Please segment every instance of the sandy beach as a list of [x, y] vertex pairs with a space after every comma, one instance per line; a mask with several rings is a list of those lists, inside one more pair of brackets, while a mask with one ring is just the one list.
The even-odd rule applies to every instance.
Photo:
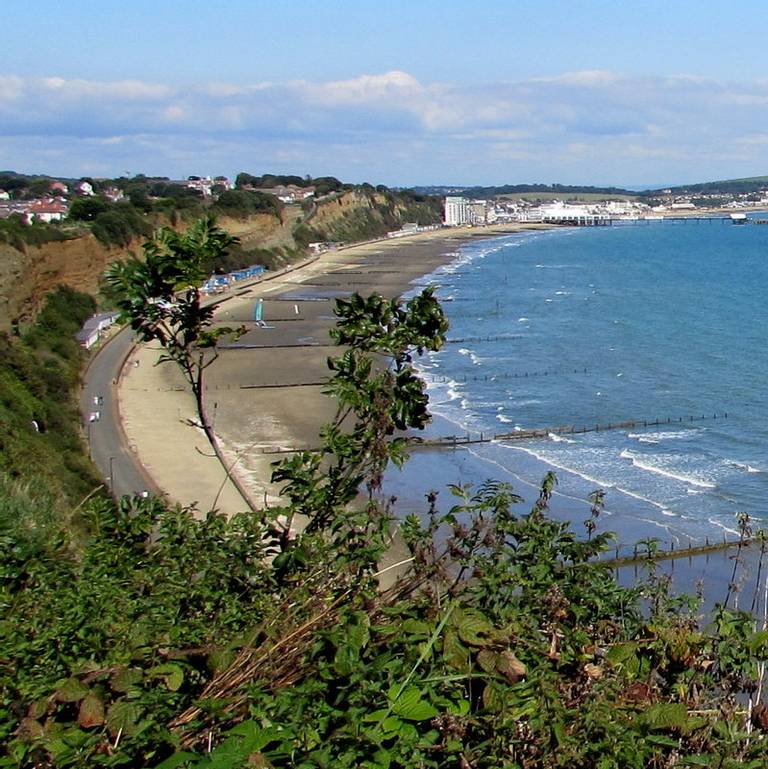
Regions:
[[[542, 229], [543, 225], [507, 225], [492, 227], [438, 230], [395, 239], [377, 241], [326, 252], [310, 263], [247, 287], [236, 287], [219, 305], [215, 321], [223, 325], [246, 326], [246, 332], [235, 344], [223, 346], [219, 359], [207, 370], [206, 407], [218, 437], [222, 456], [239, 482], [239, 489], [232, 483], [195, 422], [194, 402], [173, 364], [156, 365], [160, 350], [147, 346], [136, 348], [123, 370], [119, 385], [120, 414], [129, 446], [151, 476], [160, 492], [176, 503], [195, 506], [202, 512], [213, 507], [225, 513], [279, 503], [279, 490], [270, 481], [272, 466], [283, 450], [316, 446], [319, 429], [333, 415], [334, 403], [321, 392], [328, 373], [326, 359], [332, 352], [329, 330], [333, 324], [333, 299], [356, 291], [366, 295], [376, 291], [389, 298], [404, 293], [413, 281], [450, 261], [461, 244], [473, 239], [486, 239], [528, 229]], [[263, 327], [253, 319], [257, 300], [263, 301]]]

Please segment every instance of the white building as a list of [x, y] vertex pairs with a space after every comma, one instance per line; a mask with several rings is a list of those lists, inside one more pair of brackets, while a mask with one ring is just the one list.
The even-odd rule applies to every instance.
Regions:
[[449, 196], [445, 198], [444, 220], [446, 225], [451, 226], [459, 226], [472, 223], [472, 215], [470, 207], [470, 201], [463, 197]]

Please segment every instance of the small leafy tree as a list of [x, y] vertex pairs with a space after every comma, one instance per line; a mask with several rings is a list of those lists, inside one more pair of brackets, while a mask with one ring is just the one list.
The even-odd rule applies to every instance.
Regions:
[[217, 227], [213, 218], [209, 216], [194, 223], [187, 231], [180, 233], [170, 228], [163, 228], [143, 246], [144, 260], [134, 257], [111, 265], [104, 278], [121, 312], [121, 319], [128, 322], [142, 342], [158, 342], [164, 351], [158, 362], [174, 361], [178, 366], [194, 394], [199, 422], [211, 443], [215, 443], [215, 436], [205, 414], [203, 398], [205, 370], [218, 358], [217, 346], [222, 337], [236, 337], [243, 333], [243, 328], [213, 327], [214, 305], [204, 303], [200, 286], [211, 266], [224, 256], [228, 248], [237, 243], [236, 239]]
[[[363, 541], [371, 543], [371, 523], [379, 518], [374, 515], [374, 495], [380, 489], [383, 473], [390, 460], [400, 466], [406, 459], [406, 437], [395, 432], [423, 428], [430, 419], [426, 389], [412, 365], [412, 356], [441, 349], [449, 325], [431, 287], [426, 289], [406, 302], [374, 294], [366, 298], [354, 293], [349, 299], [337, 299], [335, 311], [337, 323], [331, 334], [337, 343], [348, 348], [342, 355], [328, 358], [328, 366], [333, 373], [326, 390], [337, 402], [335, 418], [320, 431], [324, 446], [319, 452], [303, 451], [275, 465], [272, 480], [286, 483], [283, 491], [290, 500], [287, 531], [294, 516], [298, 514], [308, 518], [307, 532], [330, 530], [356, 534]], [[367, 487], [370, 505], [363, 511], [351, 512], [348, 507], [364, 483]]]

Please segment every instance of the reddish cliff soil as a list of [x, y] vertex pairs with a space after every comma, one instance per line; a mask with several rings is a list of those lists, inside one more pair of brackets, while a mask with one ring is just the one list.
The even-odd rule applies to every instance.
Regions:
[[[23, 253], [8, 245], [0, 244], [0, 330], [9, 330], [12, 321], [24, 322], [32, 318], [39, 309], [46, 294], [61, 283], [92, 294], [97, 294], [99, 277], [108, 264], [125, 256], [129, 249], [104, 247], [93, 236], [87, 235], [70, 240], [52, 242], [37, 246], [28, 246]], [[132, 247], [139, 248], [138, 242]]]

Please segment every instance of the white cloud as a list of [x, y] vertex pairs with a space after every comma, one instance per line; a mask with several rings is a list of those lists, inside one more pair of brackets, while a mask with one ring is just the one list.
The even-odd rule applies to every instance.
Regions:
[[88, 146], [90, 152], [104, 153], [93, 161], [136, 169], [131, 153], [155, 164], [154, 171], [176, 174], [196, 168], [173, 169], [172, 164], [203, 162], [205, 152], [232, 170], [247, 167], [246, 158], [254, 158], [255, 169], [282, 162], [284, 170], [342, 174], [345, 167], [383, 181], [472, 181], [529, 179], [594, 182], [596, 164], [615, 181], [672, 179], [681, 174], [690, 179], [709, 178], [709, 166], [723, 179], [725, 163], [740, 162], [734, 174], [763, 173], [768, 165], [768, 143], [760, 129], [768, 116], [768, 81], [729, 83], [688, 76], [638, 77], [600, 70], [579, 71], [525, 81], [475, 84], [423, 83], [405, 71], [395, 70], [336, 81], [235, 84], [220, 82], [198, 84], [185, 88], [130, 79], [118, 81], [0, 76], [0, 114], [7, 143], [12, 136], [15, 155], [0, 164], [20, 170], [18, 158], [44, 157], [41, 142], [56, 157], [67, 157], [66, 146]]

